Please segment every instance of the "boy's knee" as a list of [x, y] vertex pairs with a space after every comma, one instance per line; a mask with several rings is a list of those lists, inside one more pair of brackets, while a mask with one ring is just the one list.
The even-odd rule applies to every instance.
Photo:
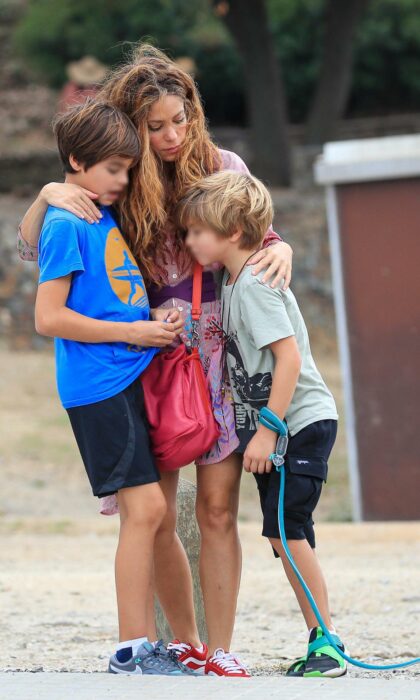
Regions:
[[165, 498], [159, 487], [152, 495], [148, 495], [147, 499], [143, 498], [132, 500], [127, 508], [126, 506], [124, 518], [122, 518], [122, 524], [138, 529], [144, 528], [157, 530], [160, 526], [165, 517], [167, 510], [167, 506]]

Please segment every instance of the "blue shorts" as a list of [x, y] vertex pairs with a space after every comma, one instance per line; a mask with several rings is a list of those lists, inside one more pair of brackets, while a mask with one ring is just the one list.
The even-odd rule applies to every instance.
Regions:
[[143, 386], [137, 378], [133, 383], [115, 396], [95, 403], [67, 409], [71, 424], [94, 496], [101, 497], [113, 494], [124, 488], [158, 482], [160, 478], [151, 449], [148, 431], [148, 425], [145, 412]]
[[[307, 540], [312, 548], [315, 548], [315, 539], [313, 515], [321, 494], [323, 482], [327, 480], [328, 460], [336, 439], [337, 429], [337, 420], [328, 419], [315, 422], [307, 426], [289, 439], [288, 449], [285, 458], [285, 486], [284, 509], [286, 539]], [[263, 519], [263, 536], [276, 539], [280, 538], [278, 523], [278, 505], [280, 481], [280, 474], [274, 467], [270, 473], [254, 474], [258, 486]]]

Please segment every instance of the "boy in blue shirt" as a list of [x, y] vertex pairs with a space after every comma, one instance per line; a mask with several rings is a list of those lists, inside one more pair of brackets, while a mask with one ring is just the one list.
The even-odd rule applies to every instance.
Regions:
[[186, 243], [197, 260], [204, 265], [221, 263], [225, 268], [221, 292], [224, 347], [227, 384], [234, 402], [236, 430], [240, 443], [237, 451], [241, 454], [245, 471], [253, 473], [257, 483], [263, 515], [263, 535], [268, 538], [277, 557], [281, 557], [284, 568], [295, 593], [309, 631], [308, 652], [288, 669], [287, 676], [338, 677], [346, 674], [346, 663], [326, 638], [287, 559], [281, 543], [278, 524], [279, 472], [272, 468], [278, 438], [272, 421], [264, 421], [267, 414], [289, 437], [284, 466], [285, 474], [284, 518], [287, 543], [327, 625], [339, 646], [344, 647], [333, 626], [329, 609], [327, 587], [315, 551], [315, 538], [312, 515], [320, 497], [323, 481], [327, 479], [328, 459], [336, 438], [338, 416], [334, 400], [313, 360], [306, 326], [293, 292], [262, 283], [262, 275], [254, 276], [247, 263], [260, 247], [265, 233], [273, 218], [272, 200], [264, 185], [250, 175], [224, 171], [206, 177], [189, 190], [178, 205], [177, 221], [187, 233]]
[[140, 376], [161, 346], [170, 345], [183, 328], [177, 311], [151, 311], [142, 275], [113, 217], [111, 207], [121, 195], [128, 182], [128, 171], [138, 160], [140, 148], [137, 132], [128, 117], [112, 106], [89, 100], [85, 105], [78, 106], [56, 119], [54, 130], [67, 181], [97, 193], [102, 220], [94, 227], [66, 210], [49, 207], [44, 222], [39, 243], [40, 274], [35, 313], [36, 330], [55, 339], [56, 371], [58, 391], [71, 423], [94, 495], [99, 497], [117, 493], [121, 523], [115, 566], [120, 641], [107, 669], [112, 673], [178, 675], [190, 672], [160, 646], [147, 639], [147, 603], [152, 580], [154, 538], [166, 510], [165, 498], [158, 483], [159, 477], [150, 448]]

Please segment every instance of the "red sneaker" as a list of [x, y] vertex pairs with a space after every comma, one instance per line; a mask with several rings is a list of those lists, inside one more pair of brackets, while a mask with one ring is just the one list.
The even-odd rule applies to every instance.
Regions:
[[205, 674], [208, 675], [226, 676], [233, 677], [251, 677], [251, 675], [246, 668], [240, 661], [239, 659], [229, 652], [226, 652], [221, 648], [215, 650], [213, 656], [208, 659], [205, 668]]
[[194, 647], [190, 643], [180, 642], [177, 638], [167, 645], [168, 652], [172, 652], [176, 656], [178, 661], [182, 663], [198, 675], [204, 675], [205, 671], [207, 655], [208, 655], [208, 648], [206, 644], [202, 642], [202, 649], [200, 650]]

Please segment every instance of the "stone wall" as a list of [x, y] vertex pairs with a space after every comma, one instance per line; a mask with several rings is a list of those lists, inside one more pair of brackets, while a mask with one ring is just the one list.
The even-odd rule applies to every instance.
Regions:
[[16, 248], [16, 233], [19, 220], [30, 203], [30, 199], [22, 199], [13, 195], [1, 195], [0, 200], [0, 337], [6, 339], [12, 349], [42, 348], [46, 341], [35, 334], [33, 317], [34, 313], [34, 304], [38, 273], [37, 265], [30, 263], [23, 263], [19, 260]]
[[[324, 209], [324, 197], [322, 189], [303, 185], [307, 175], [301, 174], [301, 187], [292, 189], [273, 189], [272, 194], [276, 211], [274, 227], [294, 248], [293, 288], [298, 297], [310, 328], [332, 338], [335, 334], [333, 311], [328, 239]], [[37, 280], [37, 264], [20, 261], [16, 250], [16, 234], [19, 221], [32, 200], [37, 194], [33, 191], [30, 197], [25, 191], [20, 194], [0, 194], [0, 333], [13, 348], [42, 348], [47, 341], [37, 336], [34, 330], [33, 309]]]

